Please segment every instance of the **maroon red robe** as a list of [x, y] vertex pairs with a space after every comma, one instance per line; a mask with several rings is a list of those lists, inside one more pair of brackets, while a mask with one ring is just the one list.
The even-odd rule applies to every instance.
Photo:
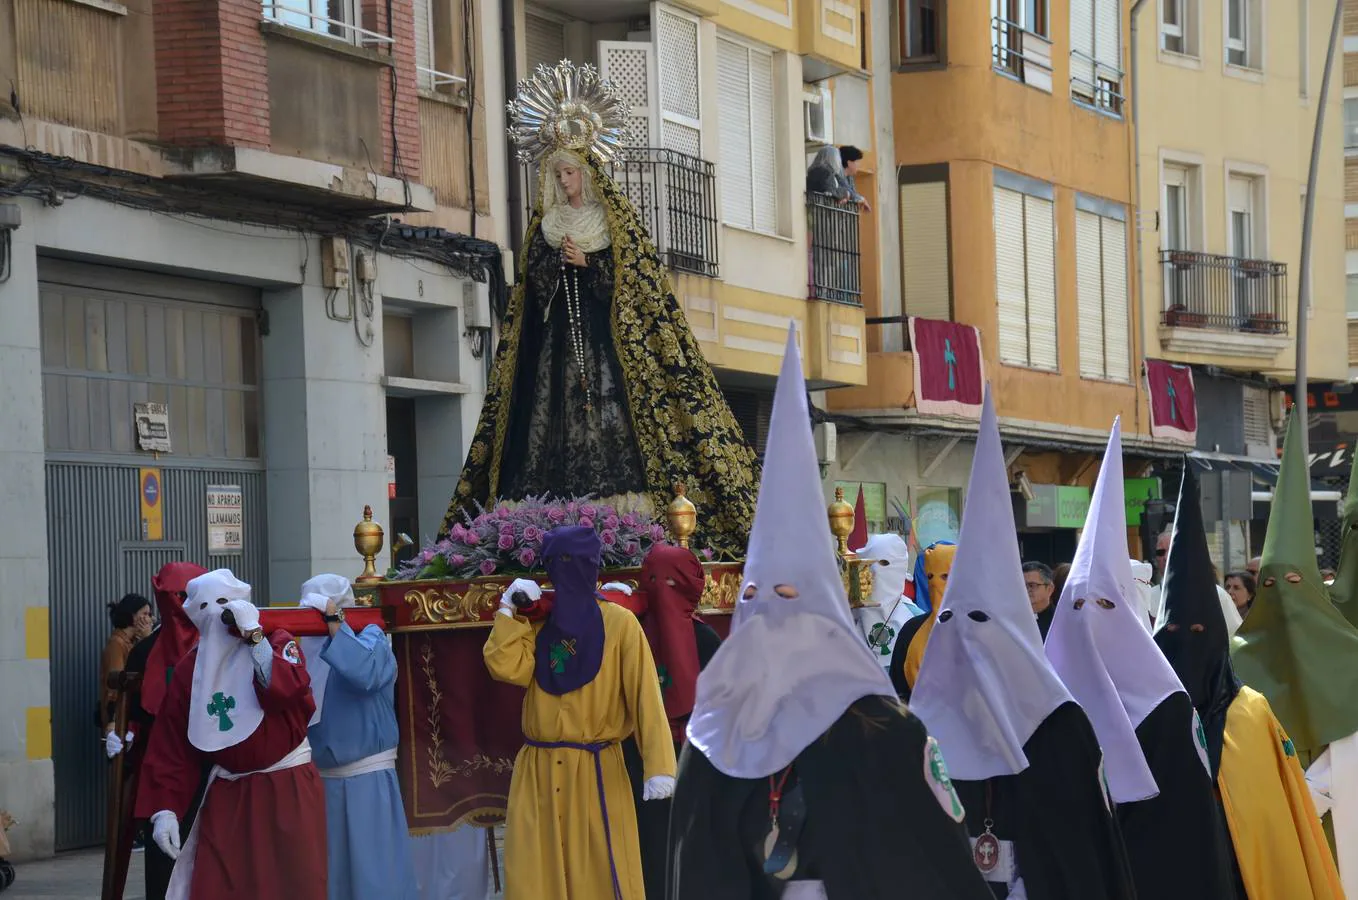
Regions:
[[[324, 787], [313, 763], [232, 781], [219, 778], [213, 782], [198, 814], [199, 841], [190, 900], [324, 900], [327, 896], [327, 843]], [[315, 709], [305, 662], [291, 663], [282, 653], [294, 637], [280, 629], [268, 636], [274, 655], [269, 688], [253, 685], [265, 715], [254, 733], [236, 745], [208, 755], [190, 744], [187, 730], [192, 681], [198, 651], [196, 647], [176, 666], [141, 768], [135, 816], [145, 819], [167, 808], [182, 819], [192, 801], [205, 763], [213, 764], [232, 774], [266, 769], [286, 757], [306, 739], [308, 722]]]

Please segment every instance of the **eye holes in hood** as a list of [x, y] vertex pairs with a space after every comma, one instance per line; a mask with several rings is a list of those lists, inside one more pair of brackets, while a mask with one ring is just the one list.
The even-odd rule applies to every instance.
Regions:
[[986, 622], [990, 620], [990, 616], [982, 610], [973, 610], [967, 613], [968, 618], [976, 622]]
[[1104, 598], [1097, 598], [1096, 601], [1097, 605], [1104, 609], [1110, 610], [1115, 608], [1116, 604], [1111, 600]]
[[941, 624], [948, 621], [953, 617], [953, 611], [949, 609], [945, 609], [939, 613], [938, 620]]

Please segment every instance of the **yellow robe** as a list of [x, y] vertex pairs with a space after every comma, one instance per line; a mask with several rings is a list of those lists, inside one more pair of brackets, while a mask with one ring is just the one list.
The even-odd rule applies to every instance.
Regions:
[[[581, 689], [558, 696], [540, 690], [534, 678], [536, 636], [541, 624], [497, 613], [483, 656], [493, 679], [528, 688], [521, 721], [525, 737], [541, 742], [612, 743], [600, 754], [614, 862], [624, 900], [645, 899], [634, 797], [619, 742], [634, 734], [643, 760], [645, 778], [676, 775], [676, 757], [652, 653], [639, 623], [631, 611], [602, 601], [605, 641], [602, 663], [596, 677]], [[593, 754], [572, 748], [548, 749], [525, 745], [517, 756], [510, 785], [505, 834], [505, 900], [612, 900], [614, 894]]]
[[1250, 900], [1341, 900], [1345, 897], [1339, 875], [1292, 744], [1262, 694], [1244, 686], [1228, 710], [1218, 784], [1241, 875]]

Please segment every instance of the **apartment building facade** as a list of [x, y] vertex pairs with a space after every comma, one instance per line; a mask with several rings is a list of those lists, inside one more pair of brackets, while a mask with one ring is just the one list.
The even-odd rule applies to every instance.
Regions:
[[[1160, 494], [1152, 475], [1156, 460], [1177, 452], [1173, 440], [1153, 438], [1143, 370], [1143, 337], [1136, 318], [1134, 250], [1136, 230], [1127, 5], [1116, 0], [1002, 0], [986, 3], [898, 0], [873, 9], [883, 52], [874, 74], [891, 90], [879, 92], [877, 109], [894, 123], [890, 159], [879, 156], [878, 197], [883, 225], [880, 304], [871, 315], [868, 385], [826, 394], [826, 404], [841, 420], [835, 480], [892, 498], [916, 520], [919, 543], [954, 537], [974, 445], [975, 416], [931, 409], [922, 379], [928, 365], [941, 366], [939, 355], [913, 343], [922, 322], [948, 322], [974, 329], [980, 361], [977, 377], [990, 383], [999, 413], [1025, 557], [1056, 563], [1070, 560], [1108, 429], [1120, 415], [1126, 450], [1129, 496], [1142, 499]], [[1140, 506], [1129, 508], [1129, 529], [1140, 523]]]
[[355, 572], [350, 529], [368, 504], [392, 531], [432, 535], [452, 493], [484, 390], [506, 237], [503, 82], [497, 60], [499, 6], [462, 0], [320, 3], [305, 0], [0, 0], [0, 123], [0, 413], [7, 423], [0, 444], [0, 616], [9, 625], [0, 636], [0, 802], [19, 822], [9, 835], [18, 860], [103, 841], [105, 764], [92, 715], [99, 698], [98, 662], [109, 628], [104, 605], [130, 591], [147, 594], [158, 566], [177, 558], [233, 569], [255, 587], [256, 602], [294, 602], [300, 582], [319, 571]]
[[[1191, 371], [1196, 391], [1197, 429], [1192, 463], [1203, 469], [1205, 490], [1215, 497], [1204, 510], [1215, 531], [1213, 553], [1223, 571], [1240, 568], [1260, 548], [1289, 386], [1295, 381], [1302, 226], [1314, 129], [1334, 6], [1312, 0], [1281, 3], [1259, 0], [1146, 0], [1140, 12], [1137, 57], [1139, 105], [1138, 147], [1144, 330], [1148, 355]], [[1341, 226], [1350, 164], [1341, 160], [1342, 100], [1337, 82], [1331, 92], [1316, 191], [1309, 306], [1305, 311], [1308, 373], [1311, 384], [1348, 381], [1347, 303], [1344, 289], [1346, 230]], [[1333, 503], [1317, 507], [1318, 519], [1333, 517]]]
[[[773, 387], [790, 321], [797, 324], [807, 378], [815, 390], [866, 383], [867, 378], [865, 311], [878, 293], [875, 214], [805, 191], [807, 163], [815, 152], [830, 145], [856, 145], [867, 154], [857, 180], [860, 193], [873, 193], [875, 137], [867, 56], [870, 3], [865, 0], [676, 0], [672, 2], [610, 2], [603, 0], [513, 0], [504, 14], [513, 25], [507, 82], [563, 58], [596, 65], [633, 107], [626, 152], [613, 169], [656, 241], [692, 328], [750, 439], [762, 450]], [[531, 211], [539, 173], [513, 165], [510, 207], [517, 236]]]

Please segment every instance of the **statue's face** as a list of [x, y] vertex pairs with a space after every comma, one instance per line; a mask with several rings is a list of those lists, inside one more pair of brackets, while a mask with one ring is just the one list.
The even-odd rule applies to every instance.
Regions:
[[938, 545], [926, 551], [925, 558], [925, 571], [929, 586], [930, 598], [936, 609], [941, 604], [956, 550], [955, 545]]
[[574, 201], [581, 196], [582, 182], [583, 175], [579, 167], [568, 163], [562, 162], [556, 166], [556, 176], [559, 184], [568, 200]]

